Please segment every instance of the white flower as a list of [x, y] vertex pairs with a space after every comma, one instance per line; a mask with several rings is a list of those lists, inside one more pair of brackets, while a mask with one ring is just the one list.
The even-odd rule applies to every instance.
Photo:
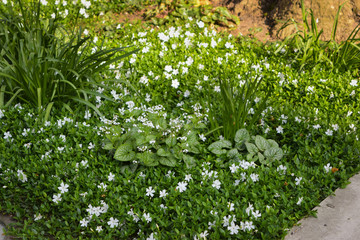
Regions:
[[[156, 240], [155, 236], [154, 238], [154, 233], [151, 233], [148, 238], [145, 239], [148, 240]], [[155, 232], [155, 234], [156, 234], [156, 233]]]
[[225, 45], [225, 47], [229, 49], [229, 48], [233, 48], [234, 46], [229, 42], [228, 41]]
[[68, 189], [69, 185], [68, 184], [64, 184], [62, 181], [59, 188], [58, 186], [58, 188], [62, 194], [63, 193], [68, 192]]
[[250, 202], [248, 208], [246, 208], [246, 212], [249, 217], [251, 212], [252, 213], [254, 210], [254, 208], [252, 204]]
[[200, 21], [197, 21], [197, 24], [199, 28], [203, 28], [204, 26], [204, 22]]
[[27, 181], [27, 177], [22, 170], [18, 170], [17, 173], [17, 175], [20, 181], [22, 182], [26, 182]]
[[93, 149], [95, 146], [95, 144], [94, 144], [91, 142], [90, 141], [88, 148], [89, 149]]
[[215, 189], [220, 189], [221, 183], [219, 180], [215, 180], [212, 185], [212, 187], [217, 188]]
[[215, 92], [221, 92], [220, 86], [215, 86], [214, 89]]
[[97, 232], [101, 232], [103, 230], [102, 227], [103, 226], [97, 226], [96, 230]]
[[153, 189], [150, 185], [150, 187], [146, 189], [146, 196], [148, 196], [153, 197], [155, 192], [155, 190], [153, 190]]
[[186, 191], [187, 187], [186, 187], [188, 183], [186, 182], [179, 182], [177, 187], [175, 188], [178, 190], [180, 191], [178, 192], [182, 192]]
[[223, 219], [223, 227], [225, 227], [229, 226], [230, 219], [232, 219], [232, 222], [235, 222], [236, 220], [236, 219], [235, 215], [227, 215], [229, 216], [224, 216]]
[[204, 232], [200, 233], [200, 238], [204, 238], [204, 239], [208, 236], [208, 232], [206, 229]]
[[206, 137], [202, 134], [199, 134], [199, 138], [204, 142], [206, 141]]
[[357, 81], [358, 80], [353, 79], [355, 80], [351, 80], [350, 85], [354, 87], [357, 86], [358, 86]]
[[165, 198], [168, 194], [165, 189], [161, 191], [160, 192], [160, 197], [164, 198], [164, 196]]
[[308, 86], [306, 90], [309, 92], [314, 92], [314, 86]]
[[0, 119], [5, 116], [4, 115], [5, 110], [1, 110], [0, 108]]
[[189, 182], [192, 178], [191, 174], [189, 174], [185, 176], [185, 181], [188, 181]]
[[144, 75], [140, 78], [139, 82], [143, 84], [148, 85], [148, 79], [146, 75]]
[[62, 200], [61, 198], [61, 194], [54, 194], [53, 196], [53, 200], [52, 201], [56, 203], [56, 204]]
[[238, 234], [238, 230], [241, 228], [233, 222], [235, 221], [232, 221], [230, 225], [229, 227], [228, 225], [228, 230], [229, 230], [231, 235], [236, 234]]
[[170, 72], [172, 72], [173, 68], [172, 70], [172, 66], [168, 65], [165, 66], [165, 71]]
[[228, 202], [229, 211], [234, 211], [234, 203]]
[[87, 227], [87, 224], [90, 222], [84, 218], [85, 219], [80, 220], [80, 226], [83, 227]]
[[97, 187], [105, 191], [107, 187], [108, 186], [104, 183], [100, 183]]
[[287, 167], [282, 165], [280, 165], [279, 167], [278, 165], [277, 171], [281, 174], [285, 174], [287, 169]]
[[241, 230], [246, 231], [252, 231], [250, 230], [255, 229], [255, 226], [254, 226], [252, 221], [248, 222], [250, 221], [246, 221], [244, 222], [240, 222], [241, 228]]
[[298, 185], [299, 185], [302, 179], [302, 177], [296, 177], [295, 180], [295, 184]]
[[256, 220], [258, 218], [261, 217], [261, 212], [260, 214], [259, 210], [254, 211], [256, 212], [252, 212], [253, 218], [254, 216]]
[[149, 223], [153, 220], [152, 219], [149, 213], [144, 213], [143, 216], [148, 224]]
[[119, 224], [119, 220], [115, 218], [111, 217], [109, 221], [107, 223], [110, 227], [111, 228], [117, 227]]
[[7, 140], [12, 138], [12, 136], [10, 132], [8, 131], [4, 133], [4, 135], [3, 139]]
[[254, 173], [253, 173], [251, 175], [250, 173], [250, 178], [251, 178], [253, 182], [255, 182], [259, 180], [259, 175]]
[[113, 181], [115, 179], [115, 175], [110, 172], [108, 177], [108, 181]]
[[277, 133], [281, 134], [282, 132], [283, 134], [283, 127], [279, 126], [276, 128]]
[[329, 165], [331, 164], [329, 163], [325, 166], [324, 167], [324, 168], [327, 173], [333, 168]]
[[231, 173], [235, 173], [239, 168], [239, 166], [237, 166], [234, 164], [233, 164], [229, 167], [231, 171]]
[[148, 53], [149, 51], [149, 47], [145, 46], [147, 47], [145, 47], [142, 49], [142, 53]]
[[186, 97], [186, 98], [190, 96], [190, 91], [188, 90], [187, 89], [184, 93], [184, 97]]
[[173, 79], [175, 80], [172, 80], [172, 85], [170, 85], [176, 89], [178, 88], [180, 84], [178, 80], [177, 79]]
[[333, 135], [333, 131], [329, 129], [324, 133], [328, 136], [332, 136]]
[[303, 197], [300, 197], [297, 203], [297, 205], [300, 205], [303, 200]]
[[39, 213], [40, 214], [35, 214], [34, 216], [34, 220], [37, 221], [43, 218], [43, 216]]
[[211, 47], [214, 48], [217, 46], [217, 43], [212, 37], [211, 42]]

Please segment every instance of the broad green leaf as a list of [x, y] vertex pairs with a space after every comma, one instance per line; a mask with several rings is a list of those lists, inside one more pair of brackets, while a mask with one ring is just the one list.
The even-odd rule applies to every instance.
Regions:
[[266, 164], [265, 158], [263, 154], [259, 152], [258, 153], [258, 158], [260, 163], [262, 164]]
[[264, 151], [269, 148], [270, 148], [270, 145], [266, 139], [261, 136], [257, 135], [255, 139], [255, 143], [258, 148], [260, 151]]
[[259, 149], [256, 147], [257, 146], [251, 143], [246, 142], [246, 144], [245, 142], [246, 148], [249, 153], [254, 155], [255, 154], [259, 152]]
[[131, 144], [127, 143], [120, 145], [115, 152], [114, 157], [116, 160], [123, 161], [131, 161], [135, 159], [135, 153]]
[[283, 152], [281, 148], [271, 147], [273, 148], [270, 148], [266, 150], [265, 149], [264, 155], [267, 159], [272, 160], [280, 160], [283, 156]]
[[157, 155], [163, 157], [168, 157], [172, 154], [170, 152], [165, 150], [166, 149], [160, 148], [157, 150]]
[[198, 154], [200, 153], [201, 145], [199, 142], [197, 142], [193, 145], [189, 145], [189, 146], [190, 147], [186, 148], [189, 152], [193, 153]]
[[190, 145], [195, 145], [197, 142], [197, 137], [196, 132], [191, 132], [188, 136], [187, 134], [187, 138], [186, 142]]
[[231, 148], [232, 144], [230, 141], [226, 140], [220, 140], [211, 144], [208, 148], [208, 150], [217, 155], [226, 154], [227, 152], [228, 151], [222, 148]]
[[236, 133], [234, 139], [236, 143], [242, 143], [244, 141], [248, 141], [250, 140], [250, 136], [248, 131], [245, 129], [239, 129]]
[[174, 137], [169, 136], [171, 137], [166, 138], [165, 143], [170, 147], [172, 147], [176, 145], [176, 138]]
[[271, 139], [269, 139], [267, 140], [271, 148], [272, 147], [278, 148], [279, 146], [277, 142]]
[[227, 157], [231, 159], [233, 159], [237, 157], [238, 157], [239, 153], [237, 149], [235, 148], [232, 149], [227, 152]]
[[138, 164], [130, 164], [128, 165], [122, 166], [120, 169], [121, 173], [124, 174], [126, 173], [126, 171], [133, 173], [135, 172], [138, 166]]
[[185, 163], [187, 167], [187, 168], [191, 168], [196, 166], [196, 162], [195, 158], [186, 154], [183, 154], [183, 160]]
[[141, 135], [137, 137], [136, 140], [136, 145], [138, 146], [143, 145], [147, 143], [148, 143], [148, 142], [145, 137], [144, 135]]
[[137, 153], [136, 155], [137, 159], [139, 159], [141, 163], [142, 163], [146, 166], [155, 166], [159, 165], [159, 157], [156, 156], [156, 154], [148, 152], [145, 152], [141, 153]]
[[254, 154], [250, 153], [246, 155], [246, 160], [249, 161], [254, 161]]
[[196, 123], [194, 127], [196, 128], [194, 129], [203, 129], [207, 127], [205, 124], [200, 122], [201, 123]]
[[146, 142], [148, 143], [153, 140], [156, 140], [156, 136], [154, 135], [147, 135], [145, 138]]
[[171, 167], [175, 167], [177, 164], [177, 160], [173, 157], [161, 157], [159, 160], [159, 162], [163, 165]]
[[114, 148], [113, 144], [111, 143], [113, 142], [108, 141], [110, 142], [105, 143], [104, 147], [102, 147], [106, 150], [110, 150]]

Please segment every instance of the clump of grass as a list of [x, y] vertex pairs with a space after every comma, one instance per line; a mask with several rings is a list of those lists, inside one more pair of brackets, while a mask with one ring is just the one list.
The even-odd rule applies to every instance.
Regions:
[[93, 109], [100, 115], [99, 111], [88, 99], [90, 95], [106, 97], [92, 90], [93, 86], [99, 86], [99, 73], [107, 69], [109, 65], [136, 52], [136, 50], [120, 55], [124, 48], [103, 49], [90, 43], [90, 37], [83, 38], [81, 30], [68, 33], [64, 31], [56, 19], [45, 19], [41, 18], [40, 2], [24, 6], [21, 1], [17, 1], [17, 6], [20, 10], [21, 16], [18, 15], [11, 4], [7, 4], [5, 9], [0, 9], [0, 42], [2, 58], [0, 60], [0, 75], [2, 79], [2, 93], [8, 101], [7, 106], [16, 98], [35, 107], [41, 112], [45, 109], [47, 117], [53, 105], [67, 105], [70, 101], [84, 104]]

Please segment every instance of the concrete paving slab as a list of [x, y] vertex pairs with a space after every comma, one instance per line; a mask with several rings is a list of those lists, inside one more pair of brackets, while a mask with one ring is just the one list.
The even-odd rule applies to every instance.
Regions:
[[285, 238], [285, 240], [356, 240], [360, 239], [360, 174], [358, 174], [349, 179], [351, 183], [344, 189], [337, 189], [335, 192], [335, 196], [330, 196], [321, 202], [319, 206], [315, 208], [317, 211], [317, 218], [313, 217], [304, 218], [299, 222], [300, 226], [294, 226]]
[[9, 240], [12, 238], [9, 236], [5, 236], [4, 234], [6, 226], [11, 223], [15, 223], [14, 222], [11, 218], [10, 216], [4, 215], [0, 215], [0, 240]]

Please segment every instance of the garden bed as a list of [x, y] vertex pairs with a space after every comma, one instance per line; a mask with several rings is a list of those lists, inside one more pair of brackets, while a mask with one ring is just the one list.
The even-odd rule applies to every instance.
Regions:
[[[200, 239], [281, 239], [298, 220], [311, 213], [311, 209], [337, 188], [346, 184], [348, 178], [359, 170], [358, 115], [358, 81], [352, 71], [337, 72], [322, 63], [301, 69], [296, 60], [296, 50], [286, 44], [279, 50], [280, 43], [263, 44], [251, 39], [234, 37], [225, 33], [219, 34], [199, 20], [189, 18], [182, 27], [142, 28], [138, 25], [121, 24], [108, 31], [109, 37], [103, 39], [88, 26], [85, 31], [93, 42], [91, 49], [130, 46], [126, 51], [139, 50], [131, 55], [109, 65], [100, 75], [99, 85], [93, 87], [94, 94], [87, 99], [91, 104], [81, 105], [70, 101], [67, 105], [54, 105], [48, 118], [39, 113], [39, 109], [20, 100], [0, 110], [0, 200], [2, 212], [13, 216], [18, 223], [9, 228], [8, 234], [26, 239]], [[244, 124], [225, 133], [224, 100], [224, 80], [230, 87], [231, 99], [239, 103], [237, 110], [245, 103]], [[242, 99], [241, 91], [256, 80], [259, 84], [255, 93]]]

